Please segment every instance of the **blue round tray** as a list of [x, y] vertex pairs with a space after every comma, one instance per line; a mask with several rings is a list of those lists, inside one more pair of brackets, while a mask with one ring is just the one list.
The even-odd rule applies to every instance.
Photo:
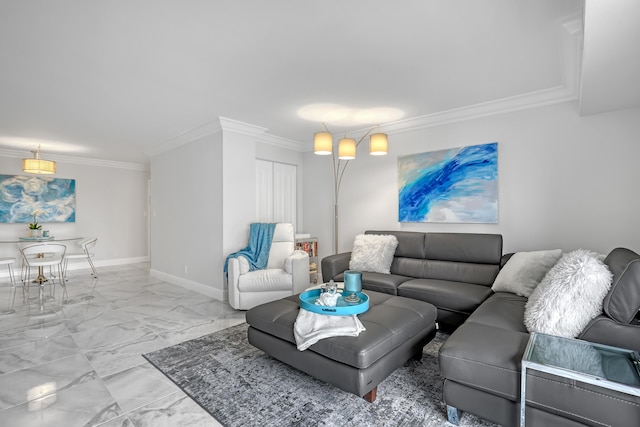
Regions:
[[320, 289], [314, 289], [301, 293], [299, 297], [300, 301], [300, 307], [312, 312], [329, 315], [342, 316], [365, 313], [369, 307], [369, 298], [365, 293], [359, 292], [357, 294], [360, 299], [360, 303], [352, 304], [347, 303], [341, 293], [338, 293], [342, 296], [338, 298], [336, 307], [331, 307], [316, 305], [315, 303], [320, 295], [321, 291]]

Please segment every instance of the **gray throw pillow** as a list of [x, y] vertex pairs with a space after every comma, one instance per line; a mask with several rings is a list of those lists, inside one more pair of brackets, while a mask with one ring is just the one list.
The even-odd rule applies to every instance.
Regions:
[[562, 255], [562, 249], [557, 249], [553, 250], [549, 250], [525, 252], [516, 252], [501, 269], [492, 286], [493, 292], [510, 292], [528, 298], [536, 287], [549, 271], [558, 261]]

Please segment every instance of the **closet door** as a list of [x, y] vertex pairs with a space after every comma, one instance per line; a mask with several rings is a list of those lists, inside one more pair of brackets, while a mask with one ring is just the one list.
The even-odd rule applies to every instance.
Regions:
[[296, 166], [287, 164], [263, 160], [256, 160], [256, 213], [257, 221], [262, 222], [283, 222], [292, 223], [295, 231], [296, 221], [297, 191], [296, 175], [297, 171]]
[[274, 163], [273, 183], [274, 193], [273, 203], [274, 215], [274, 222], [279, 222], [292, 223], [295, 231], [296, 221], [296, 166], [280, 163]]
[[256, 160], [256, 221], [268, 223], [274, 222], [273, 217], [273, 202], [274, 198], [273, 175], [273, 162], [261, 160]]

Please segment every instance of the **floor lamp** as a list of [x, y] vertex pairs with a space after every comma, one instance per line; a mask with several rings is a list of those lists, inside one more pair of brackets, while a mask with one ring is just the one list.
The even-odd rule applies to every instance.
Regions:
[[370, 135], [369, 155], [386, 155], [388, 151], [388, 135], [380, 132], [372, 133], [375, 130], [379, 130], [379, 126], [374, 127], [366, 132], [358, 141], [352, 138], [346, 136], [338, 141], [337, 157], [333, 145], [333, 137], [323, 122], [324, 131], [316, 132], [314, 136], [314, 154], [319, 155], [332, 155], [334, 190], [334, 253], [338, 254], [339, 226], [339, 193], [342, 180], [345, 171], [350, 161], [356, 158], [356, 154], [357, 148], [366, 137]]

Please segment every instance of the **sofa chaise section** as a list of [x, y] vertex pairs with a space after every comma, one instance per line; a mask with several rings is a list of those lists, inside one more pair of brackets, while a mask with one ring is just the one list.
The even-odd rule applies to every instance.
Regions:
[[[526, 298], [507, 292], [497, 292], [488, 299], [449, 337], [440, 349], [440, 369], [444, 379], [443, 398], [453, 414], [460, 410], [467, 411], [504, 426], [518, 426], [520, 399], [521, 362], [530, 335], [524, 325]], [[640, 398], [572, 380], [567, 380], [533, 370], [527, 377], [527, 426], [600, 426], [604, 425], [637, 426], [640, 419]], [[613, 275], [613, 284], [605, 300], [602, 314], [591, 321], [578, 337], [580, 339], [640, 351], [640, 327], [637, 320], [637, 314], [640, 307], [640, 255], [626, 249], [619, 248], [613, 250], [604, 261]], [[616, 369], [617, 360], [603, 361], [603, 369]]]

